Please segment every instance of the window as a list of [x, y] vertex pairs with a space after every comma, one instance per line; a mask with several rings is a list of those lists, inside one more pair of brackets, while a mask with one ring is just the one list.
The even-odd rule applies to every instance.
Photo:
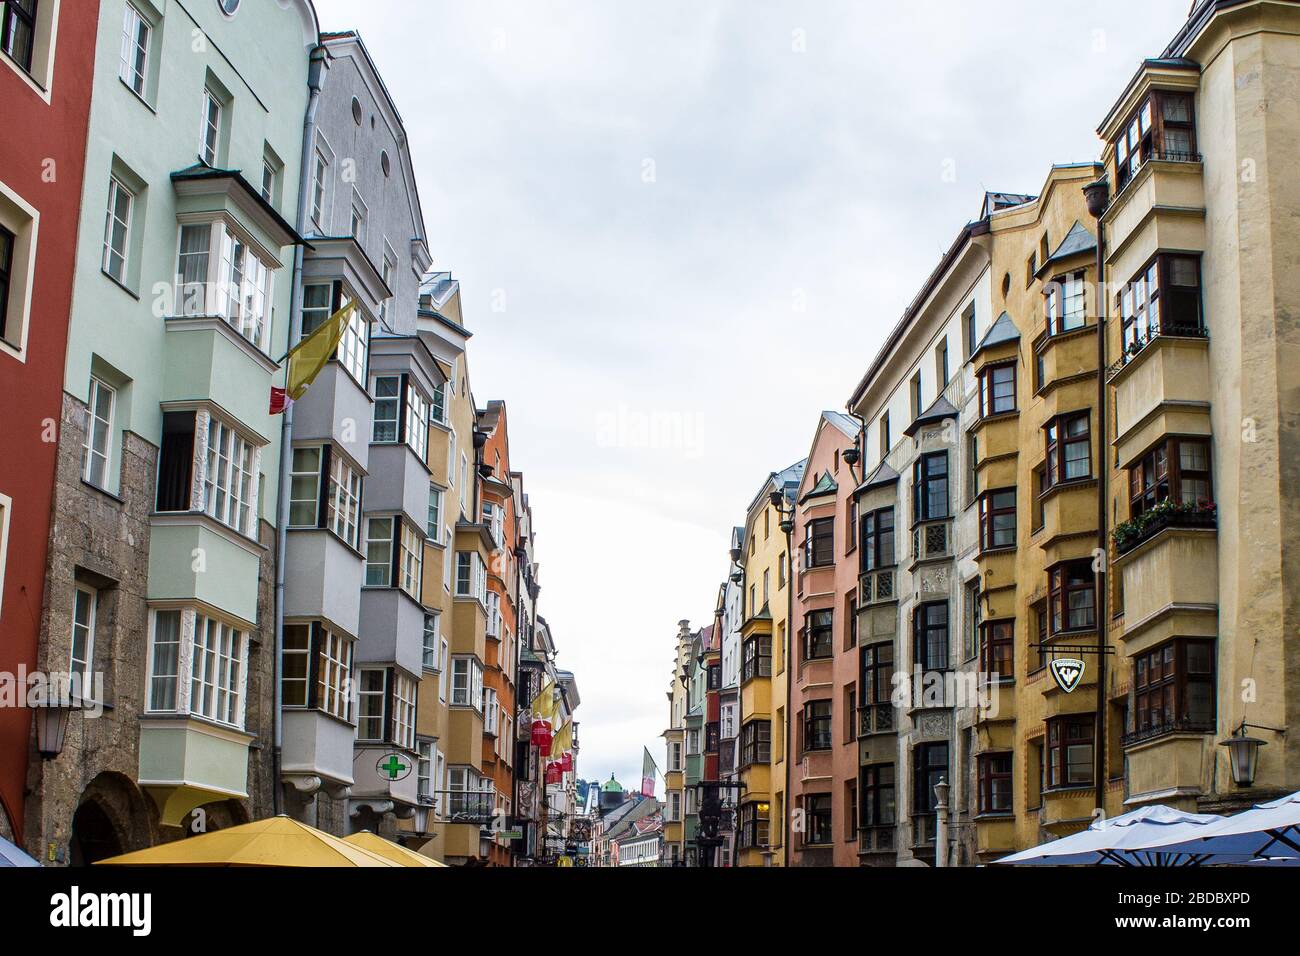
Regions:
[[914, 463], [914, 487], [913, 491], [914, 517], [918, 522], [945, 518], [949, 516], [948, 458], [947, 452], [936, 452], [923, 455]]
[[358, 537], [361, 484], [360, 476], [342, 455], [333, 452], [331, 459], [327, 520], [327, 527], [352, 548], [359, 547]]
[[429, 498], [427, 524], [426, 530], [428, 538], [435, 543], [442, 543], [442, 528], [443, 500], [444, 492], [435, 486], [431, 485]]
[[786, 567], [787, 561], [785, 552], [781, 552], [777, 560], [778, 580], [778, 589], [785, 588], [787, 583], [787, 574]]
[[320, 472], [323, 449], [319, 447], [295, 447], [292, 453], [290, 483], [289, 527], [317, 528], [319, 513]]
[[766, 677], [771, 675], [771, 668], [772, 640], [770, 636], [754, 636], [744, 642], [742, 653], [742, 683], [757, 677]]
[[203, 116], [199, 156], [207, 166], [217, 167], [222, 118], [222, 105], [217, 96], [209, 89], [205, 88], [203, 99]]
[[980, 754], [977, 761], [979, 784], [979, 810], [980, 814], [1011, 813], [1013, 808], [1012, 785], [1012, 754], [1008, 753]]
[[741, 729], [741, 767], [753, 765], [771, 762], [771, 723], [766, 718], [745, 723]]
[[[368, 363], [368, 350], [371, 327], [360, 309], [353, 309], [340, 339], [336, 354], [336, 358], [357, 383], [363, 383], [366, 379]], [[340, 307], [346, 302], [340, 301]]]
[[943, 391], [949, 380], [948, 341], [946, 335], [935, 348], [936, 376], [939, 391]]
[[[892, 642], [863, 646], [861, 653], [861, 679], [859, 685], [859, 707], [883, 709], [892, 707], [894, 667], [894, 650]], [[872, 724], [866, 724], [864, 715], [863, 733], [889, 729], [893, 723], [884, 726], [872, 715]]]
[[365, 206], [354, 189], [350, 218], [350, 235], [360, 244], [364, 244], [365, 238], [366, 214]]
[[1216, 714], [1215, 691], [1215, 645], [1213, 641], [1178, 639], [1137, 656], [1134, 661], [1135, 717], [1134, 735], [1144, 737], [1177, 730], [1210, 731], [1214, 729]]
[[312, 219], [319, 229], [323, 229], [325, 225], [325, 208], [329, 169], [329, 162], [324, 153], [318, 148], [315, 155], [313, 175], [312, 200]]
[[481, 556], [476, 552], [467, 552], [461, 551], [456, 553], [456, 582], [455, 593], [457, 597], [467, 597], [474, 598], [487, 606], [486, 569]]
[[152, 647], [150, 657], [148, 710], [154, 712], [174, 712], [179, 710], [178, 691], [180, 676], [180, 648], [183, 612], [179, 610], [158, 610], [153, 615]]
[[481, 711], [483, 703], [483, 665], [474, 657], [452, 657], [451, 703], [454, 706], [469, 706]]
[[70, 653], [70, 676], [75, 681], [74, 686], [83, 698], [88, 697], [92, 685], [95, 633], [95, 618], [98, 593], [89, 587], [78, 585], [75, 590]]
[[254, 254], [246, 241], [223, 226], [218, 226], [220, 255], [217, 282], [219, 312], [234, 329], [255, 346], [264, 349], [268, 330], [267, 313], [268, 304], [272, 299], [272, 271]]
[[942, 781], [952, 782], [949, 772], [949, 745], [945, 742], [919, 744], [913, 751], [914, 789], [913, 811], [917, 814], [926, 815], [934, 813], [937, 805], [937, 797], [933, 788]]
[[435, 747], [433, 741], [421, 740], [417, 742], [418, 759], [417, 764], [417, 797], [422, 804], [429, 805], [434, 802], [433, 793], [434, 789], [433, 776], [435, 760]]
[[445, 637], [440, 639], [440, 645], [438, 663], [438, 670], [440, 675], [439, 684], [439, 700], [444, 703], [447, 701], [448, 670], [449, 654], [449, 642]]
[[922, 381], [920, 371], [917, 371], [910, 381], [909, 386], [911, 417], [914, 420], [919, 417], [924, 408], [922, 397]]
[[803, 724], [803, 742], [805, 751], [818, 751], [831, 749], [833, 742], [832, 713], [832, 700], [811, 701], [805, 705]]
[[116, 391], [97, 378], [91, 377], [88, 407], [89, 418], [82, 456], [82, 478], [89, 483], [101, 488], [105, 488], [109, 473], [113, 428], [113, 419]]
[[978, 435], [971, 431], [966, 437], [966, 472], [965, 476], [966, 488], [966, 508], [974, 503], [979, 493], [979, 467], [980, 463]]
[[384, 739], [385, 713], [385, 706], [387, 694], [387, 670], [378, 668], [364, 668], [359, 671], [358, 698], [358, 723], [357, 736], [360, 741], [380, 741]]
[[417, 602], [421, 600], [423, 544], [415, 529], [405, 521], [400, 521], [400, 565], [400, 588]]
[[962, 318], [962, 324], [965, 358], [969, 359], [973, 356], [978, 343], [976, 336], [976, 309], [975, 304], [971, 303], [964, 312]]
[[889, 414], [887, 412], [880, 417], [879, 424], [880, 456], [882, 460], [887, 457], [892, 449], [892, 444]]
[[432, 421], [445, 424], [447, 419], [446, 400], [446, 383], [438, 383], [434, 388], [430, 414]]
[[263, 163], [260, 190], [260, 194], [264, 201], [268, 203], [274, 203], [274, 196], [276, 176], [276, 168], [269, 159], [264, 159]]
[[366, 544], [366, 572], [365, 587], [388, 587], [392, 584], [394, 517], [379, 517], [367, 519]]
[[1131, 514], [1135, 516], [1145, 513], [1165, 500], [1182, 505], [1202, 505], [1213, 501], [1209, 441], [1171, 437], [1153, 448], [1129, 469]]
[[1092, 785], [1094, 779], [1094, 754], [1095, 718], [1093, 713], [1052, 718], [1047, 721], [1048, 749], [1047, 787], [1054, 788]]
[[1016, 492], [1015, 488], [984, 493], [979, 500], [980, 541], [982, 550], [987, 551], [1005, 548], [1014, 548], [1016, 544]]
[[1045, 291], [1046, 326], [1048, 335], [1056, 335], [1082, 328], [1086, 326], [1086, 288], [1084, 273], [1080, 272], [1056, 279], [1048, 285]]
[[282, 660], [282, 698], [285, 706], [317, 709], [345, 721], [351, 719], [350, 677], [352, 666], [353, 645], [351, 641], [331, 631], [321, 622], [285, 624]]
[[963, 656], [965, 660], [973, 660], [979, 653], [980, 629], [982, 614], [981, 581], [978, 576], [965, 583], [963, 591], [964, 602], [963, 609]]
[[195, 617], [191, 671], [189, 713], [228, 725], [243, 727], [244, 668], [246, 645], [245, 635], [234, 626], [197, 613]]
[[1151, 158], [1179, 162], [1197, 162], [1193, 99], [1189, 94], [1160, 91], [1153, 91], [1147, 100], [1141, 104], [1114, 142], [1117, 182], [1117, 191], [1122, 191]]
[[127, 3], [124, 9], [124, 21], [119, 70], [119, 76], [138, 96], [144, 97], [147, 77], [150, 36], [151, 29], [149, 23], [141, 15], [134, 5]]
[[1201, 294], [1201, 264], [1199, 256], [1160, 254], [1119, 293], [1119, 311], [1121, 319], [1124, 359], [1128, 360], [1153, 339], [1162, 335], [1199, 337], [1204, 335], [1204, 323]]
[[1047, 377], [1045, 361], [1045, 351], [1041, 344], [1035, 343], [1033, 354], [1034, 370], [1034, 386], [1035, 392], [1041, 392], [1047, 383]]
[[804, 845], [830, 845], [832, 841], [832, 798], [830, 794], [809, 794], [804, 797], [805, 834]]
[[804, 655], [806, 661], [828, 659], [833, 656], [833, 609], [811, 611], [805, 618], [805, 640]]
[[8, 0], [0, 9], [0, 49], [26, 71], [30, 72], [32, 68], [35, 43], [37, 0]]
[[204, 480], [206, 513], [219, 522], [249, 537], [254, 533], [251, 510], [255, 469], [253, 446], [231, 427], [213, 416], [208, 425], [206, 456], [207, 464]]
[[175, 311], [183, 316], [203, 316], [209, 313], [208, 291], [211, 245], [213, 228], [211, 224], [181, 226], [177, 268], [177, 303]]
[[979, 374], [980, 405], [981, 417], [987, 417], [1016, 411], [1016, 368], [1014, 364], [1001, 364], [983, 367]]
[[817, 568], [834, 566], [834, 518], [822, 518], [810, 521], [806, 529], [805, 552], [805, 560], [807, 568]]
[[667, 817], [667, 822], [679, 822], [682, 818], [682, 796], [681, 791], [676, 790], [668, 791], [669, 799]]
[[863, 767], [861, 771], [861, 799], [860, 803], [861, 823], [863, 828], [882, 827], [892, 827], [896, 821], [896, 805], [895, 768], [893, 764], [878, 764]]
[[670, 772], [676, 772], [682, 770], [683, 749], [681, 741], [670, 741], [669, 746], [668, 762]]
[[0, 224], [0, 337], [9, 338], [7, 318], [13, 278], [13, 254], [17, 236]]
[[858, 501], [854, 498], [846, 504], [846, 541], [845, 554], [849, 554], [857, 547], [858, 523]]
[[862, 517], [862, 539], [861, 562], [863, 572], [872, 571], [895, 566], [894, 541], [894, 511], [892, 507], [868, 513]]
[[[115, 177], [111, 177], [108, 197], [102, 266], [103, 271], [120, 284], [125, 284], [129, 247], [132, 212], [135, 195]], [[6, 9], [13, 7], [12, 3], [7, 3]]]
[[415, 741], [416, 684], [408, 675], [393, 671], [393, 714], [392, 743], [396, 746], [409, 750], [414, 750]]
[[383, 376], [375, 378], [373, 387], [374, 405], [372, 441], [379, 443], [393, 443], [399, 441], [399, 430], [401, 395], [401, 376]]
[[1045, 428], [1047, 455], [1047, 489], [1060, 483], [1091, 478], [1090, 416], [1088, 412], [1061, 416], [1050, 421]]
[[1085, 559], [1059, 565], [1051, 570], [1049, 576], [1049, 599], [1051, 606], [1052, 634], [1089, 630], [1096, 626], [1095, 578], [1090, 560]]
[[985, 622], [981, 627], [980, 664], [981, 670], [987, 675], [995, 675], [1003, 680], [1014, 677], [1014, 620], [1009, 620]]
[[764, 605], [768, 606], [770, 602], [770, 569], [764, 569], [762, 581], [762, 596]]
[[914, 662], [924, 670], [944, 671], [949, 668], [948, 603], [944, 601], [924, 604], [915, 609], [913, 618]]
[[[273, 297], [273, 270], [278, 264], [268, 265], [253, 253], [251, 245], [221, 222], [182, 225], [179, 237], [176, 276], [176, 313], [185, 316], [218, 315], [253, 345], [265, 351], [267, 346], [269, 304]], [[329, 314], [328, 301], [329, 286], [308, 286], [305, 290], [303, 310], [304, 334], [312, 330]], [[210, 252], [215, 248], [221, 252], [215, 261]]]

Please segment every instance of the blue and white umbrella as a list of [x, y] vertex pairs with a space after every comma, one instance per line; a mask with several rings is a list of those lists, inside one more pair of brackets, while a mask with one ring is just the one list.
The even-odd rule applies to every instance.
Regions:
[[16, 846], [3, 838], [0, 838], [0, 867], [40, 867], [39, 862], [34, 859]]
[[1194, 814], [1159, 805], [1143, 807], [1120, 816], [1094, 822], [1087, 830], [993, 861], [998, 864], [1023, 865], [1109, 865], [1142, 867], [1197, 865], [1203, 861], [1194, 853], [1162, 851], [1153, 853], [1149, 848], [1156, 842], [1188, 840], [1195, 834], [1221, 822], [1224, 818], [1216, 815]]
[[1208, 863], [1229, 863], [1260, 860], [1300, 860], [1300, 792], [1281, 799], [1257, 805], [1252, 809], [1233, 816], [1223, 818], [1217, 823], [1193, 835], [1167, 834], [1150, 846], [1152, 852], [1196, 855]]

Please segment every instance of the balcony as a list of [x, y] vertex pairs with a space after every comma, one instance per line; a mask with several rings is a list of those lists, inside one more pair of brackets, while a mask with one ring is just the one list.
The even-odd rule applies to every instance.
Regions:
[[421, 801], [439, 808], [440, 818], [443, 822], [476, 824], [482, 827], [491, 824], [495, 818], [495, 791], [487, 791], [439, 790], [435, 791], [425, 790], [420, 795]]
[[860, 738], [878, 734], [893, 733], [895, 729], [895, 717], [893, 703], [884, 703], [865, 706], [858, 709], [858, 725]]
[[1164, 737], [1175, 734], [1213, 734], [1216, 730], [1216, 722], [1212, 720], [1194, 720], [1187, 718], [1153, 726], [1124, 734], [1121, 741], [1125, 748], [1134, 747]]
[[1114, 529], [1113, 536], [1117, 551], [1122, 556], [1127, 554], [1166, 529], [1217, 529], [1217, 508], [1214, 504], [1179, 505], [1166, 501], [1158, 505], [1152, 510], [1120, 524]]
[[1161, 322], [1143, 334], [1138, 334], [1124, 346], [1122, 358], [1108, 367], [1107, 374], [1108, 381], [1113, 381], [1119, 372], [1135, 360], [1157, 339], [1170, 338], [1208, 339], [1208, 332], [1202, 324], [1192, 323]]
[[195, 808], [209, 802], [247, 798], [248, 752], [253, 735], [192, 717], [143, 717], [140, 722], [139, 765], [139, 782], [154, 798], [159, 807], [162, 824], [181, 827], [185, 817]]

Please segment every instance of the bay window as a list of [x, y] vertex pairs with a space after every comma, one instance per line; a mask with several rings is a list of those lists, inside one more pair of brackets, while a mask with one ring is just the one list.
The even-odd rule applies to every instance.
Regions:
[[771, 722], [765, 718], [744, 723], [741, 729], [740, 741], [741, 767], [769, 763], [771, 758]]
[[805, 543], [805, 567], [810, 568], [828, 567], [834, 565], [834, 519], [830, 518], [814, 519], [807, 525]]
[[771, 675], [772, 640], [770, 635], [761, 635], [749, 638], [744, 642], [742, 650], [742, 683], [756, 677], [767, 677]]
[[913, 497], [914, 511], [914, 520], [917, 522], [949, 518], [948, 452], [936, 452], [923, 455], [916, 460], [913, 467], [914, 477]]
[[1158, 255], [1122, 289], [1118, 297], [1122, 331], [1124, 360], [1128, 360], [1153, 339], [1161, 335], [1199, 337], [1205, 335], [1201, 293], [1201, 264], [1199, 255], [1162, 254]]
[[319, 710], [345, 721], [350, 720], [352, 703], [349, 691], [353, 653], [353, 642], [329, 629], [323, 622], [285, 624], [281, 672], [282, 698], [284, 706]]
[[927, 671], [946, 671], [949, 666], [949, 642], [948, 601], [924, 603], [914, 610], [913, 621], [914, 663]]
[[452, 658], [452, 668], [451, 685], [452, 691], [450, 703], [454, 706], [469, 706], [481, 712], [483, 704], [483, 665], [477, 658], [460, 656]]
[[365, 547], [366, 567], [365, 587], [397, 587], [418, 602], [421, 598], [423, 545], [417, 531], [402, 518], [393, 516], [367, 518]]
[[367, 519], [366, 546], [366, 572], [365, 587], [390, 587], [392, 582], [394, 549], [393, 540], [395, 517], [377, 517]]
[[860, 730], [864, 734], [881, 732], [892, 728], [892, 703], [894, 668], [894, 648], [891, 642], [862, 647], [860, 663], [861, 674], [858, 703], [861, 714]]
[[1053, 635], [1070, 632], [1091, 630], [1096, 627], [1096, 580], [1090, 559], [1083, 559], [1058, 565], [1049, 572], [1049, 597]]
[[1015, 547], [1017, 524], [1016, 489], [1007, 489], [987, 492], [979, 498], [979, 521], [981, 550], [986, 551]]
[[1056, 335], [1083, 328], [1086, 324], [1086, 294], [1085, 273], [1079, 272], [1058, 278], [1048, 284], [1045, 294], [1046, 327], [1048, 336]]
[[1048, 423], [1045, 428], [1047, 461], [1046, 466], [1047, 487], [1051, 488], [1059, 483], [1090, 478], [1092, 464], [1090, 426], [1090, 412], [1085, 412], [1059, 416]]
[[1198, 162], [1192, 94], [1163, 91], [1153, 91], [1138, 108], [1114, 141], [1117, 181], [1117, 192], [1122, 191], [1151, 158], [1179, 162]]
[[894, 541], [894, 509], [890, 507], [865, 514], [862, 518], [862, 571], [872, 571], [895, 566]]
[[1048, 788], [1081, 787], [1093, 784], [1095, 771], [1094, 760], [1095, 718], [1092, 713], [1051, 718], [1047, 722], [1048, 752], [1047, 784]]
[[[164, 413], [163, 437], [159, 460], [156, 507], [159, 512], [202, 512], [247, 537], [256, 537], [257, 483], [261, 453], [244, 434], [206, 409]], [[206, 436], [200, 444], [198, 435]]]
[[1015, 411], [1017, 407], [1016, 396], [1016, 369], [1014, 363], [986, 366], [979, 372], [980, 411], [983, 418]]
[[487, 603], [486, 567], [479, 552], [456, 552], [456, 570], [455, 593], [456, 597], [468, 597], [476, 599], [486, 607]]
[[804, 638], [804, 661], [827, 659], [833, 657], [833, 609], [822, 609], [808, 613], [805, 620]]
[[[367, 380], [369, 340], [371, 330], [370, 323], [359, 308], [354, 308], [344, 329], [334, 358], [362, 388]], [[329, 317], [350, 303], [351, 299], [347, 296], [340, 281], [325, 283], [314, 283], [303, 287], [301, 334], [305, 338], [327, 321]]]
[[375, 399], [372, 440], [377, 443], [405, 443], [424, 462], [427, 452], [429, 413], [429, 403], [408, 374], [375, 376], [372, 393]]
[[865, 766], [861, 769], [860, 792], [860, 823], [863, 828], [892, 827], [896, 821], [896, 797], [895, 766], [891, 764], [877, 764]]
[[1155, 447], [1129, 468], [1131, 516], [1135, 516], [1145, 513], [1164, 501], [1190, 506], [1207, 504], [1213, 501], [1209, 441], [1201, 439], [1168, 438]]
[[372, 441], [379, 443], [394, 443], [399, 441], [399, 433], [401, 394], [401, 385], [400, 376], [381, 376], [375, 378], [372, 391], [374, 397]]
[[980, 668], [984, 674], [997, 677], [1004, 680], [1014, 677], [1014, 620], [989, 621], [980, 625]]
[[831, 749], [833, 742], [832, 717], [832, 700], [810, 701], [805, 705], [803, 715], [803, 746], [805, 751], [819, 751]]
[[149, 696], [147, 711], [155, 713], [182, 713], [241, 729], [245, 721], [248, 641], [245, 633], [237, 626], [192, 609], [161, 609], [154, 611], [150, 638], [148, 678]]
[[1012, 777], [1013, 755], [1009, 753], [980, 754], [977, 759], [979, 786], [979, 812], [983, 814], [1010, 813], [1013, 809]]
[[400, 532], [398, 539], [400, 550], [399, 555], [400, 559], [399, 566], [400, 575], [399, 587], [416, 601], [421, 601], [423, 543], [416, 530], [408, 522], [399, 520]]
[[808, 794], [803, 798], [805, 823], [805, 833], [804, 844], [811, 846], [831, 845], [832, 841], [832, 798], [830, 794]]
[[424, 670], [438, 671], [440, 662], [439, 657], [441, 638], [440, 627], [441, 612], [434, 611], [424, 614], [424, 623], [422, 649], [422, 666]]
[[1216, 711], [1215, 672], [1215, 641], [1176, 639], [1134, 658], [1135, 719], [1134, 736], [1142, 738], [1178, 730], [1211, 731], [1215, 728]]
[[326, 517], [327, 527], [352, 548], [358, 548], [359, 514], [361, 490], [361, 477], [344, 456], [329, 447], [330, 469], [328, 504]]
[[[254, 252], [251, 244], [223, 220], [208, 223], [184, 224], [180, 227], [177, 258], [174, 314], [190, 317], [216, 315], [223, 319], [246, 340], [264, 353], [268, 348], [270, 304], [273, 299], [273, 270], [279, 267], [279, 262], [267, 262]], [[305, 298], [304, 321], [307, 307]]]

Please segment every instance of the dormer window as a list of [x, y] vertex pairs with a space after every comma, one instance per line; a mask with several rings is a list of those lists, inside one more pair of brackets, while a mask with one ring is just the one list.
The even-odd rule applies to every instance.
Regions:
[[1153, 158], [1173, 162], [1197, 162], [1193, 99], [1191, 94], [1153, 91], [1137, 110], [1114, 142], [1118, 190], [1124, 189], [1147, 161]]

